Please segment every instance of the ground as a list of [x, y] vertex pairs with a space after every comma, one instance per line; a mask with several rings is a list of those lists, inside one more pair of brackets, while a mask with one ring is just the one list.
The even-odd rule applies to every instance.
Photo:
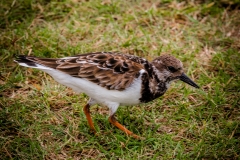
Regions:
[[[67, 0], [58, 2], [41, 0], [0, 1], [0, 143], [0, 158], [5, 159], [166, 159], [240, 159], [240, 153], [240, 29], [240, 13], [238, 0], [225, 1], [201, 0], [182, 1], [172, 0], [118, 1], [114, 0], [94, 1]], [[21, 67], [13, 62], [15, 55], [21, 54], [55, 58], [96, 51], [120, 51], [126, 54], [132, 54], [144, 57], [150, 61], [157, 56], [166, 53], [171, 54], [183, 61], [186, 73], [199, 85], [201, 89], [195, 89], [181, 82], [173, 83], [165, 95], [149, 103], [136, 106], [122, 106], [117, 113], [117, 118], [122, 124], [135, 133], [146, 139], [136, 140], [126, 135], [108, 122], [108, 109], [96, 105], [91, 108], [92, 116], [98, 132], [97, 136], [91, 134], [82, 108], [89, 98], [84, 94], [77, 95], [70, 89], [58, 84], [48, 75], [38, 70]]]

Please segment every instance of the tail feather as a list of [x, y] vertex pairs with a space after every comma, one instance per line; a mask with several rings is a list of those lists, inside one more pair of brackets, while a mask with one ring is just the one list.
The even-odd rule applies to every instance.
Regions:
[[27, 67], [40, 69], [45, 70], [51, 70], [53, 69], [49, 67], [39, 63], [35, 60], [38, 58], [35, 57], [22, 55], [18, 55], [14, 61], [18, 63], [19, 65]]
[[19, 63], [20, 64], [25, 64], [30, 67], [37, 67], [36, 63], [35, 62], [28, 59], [27, 60], [27, 56], [23, 55], [18, 55], [16, 58], [15, 62]]

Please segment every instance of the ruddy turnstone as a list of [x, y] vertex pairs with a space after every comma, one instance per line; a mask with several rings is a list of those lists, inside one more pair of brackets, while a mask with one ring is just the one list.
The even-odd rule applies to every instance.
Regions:
[[90, 98], [90, 99], [83, 109], [91, 130], [96, 133], [94, 125], [90, 115], [90, 106], [98, 103], [99, 104], [107, 106], [110, 111], [109, 122], [127, 134], [132, 136], [135, 138], [141, 138], [127, 129], [116, 120], [114, 116], [117, 110], [120, 105], [133, 105], [141, 103], [146, 103], [155, 99], [163, 95], [167, 90], [171, 82], [178, 79], [196, 88], [200, 87], [184, 74], [182, 62], [172, 56], [166, 54], [155, 58], [152, 62], [148, 62], [146, 59], [132, 55], [128, 55], [114, 52], [115, 53], [107, 52], [97, 52], [95, 53], [82, 54], [63, 58], [40, 58], [32, 56], [19, 55], [15, 61], [20, 64], [19, 65], [27, 67], [39, 69], [49, 74], [59, 83], [71, 88], [78, 93], [85, 92]]

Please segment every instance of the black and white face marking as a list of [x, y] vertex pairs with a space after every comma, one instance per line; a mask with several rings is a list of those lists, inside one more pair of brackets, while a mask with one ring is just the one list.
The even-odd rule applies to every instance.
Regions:
[[181, 61], [169, 55], [163, 55], [157, 58], [152, 62], [155, 67], [155, 72], [156, 72], [159, 79], [160, 80], [164, 81], [169, 84], [170, 83], [174, 80], [176, 80], [178, 79], [196, 88], [199, 88], [199, 86], [195, 83], [188, 77], [184, 74], [183, 69], [183, 65]]
[[178, 69], [177, 69], [172, 66], [169, 66], [167, 67], [170, 72], [173, 73], [178, 71]]

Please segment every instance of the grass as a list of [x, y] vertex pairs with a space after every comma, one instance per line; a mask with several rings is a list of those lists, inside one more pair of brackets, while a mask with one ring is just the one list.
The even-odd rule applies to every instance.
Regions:
[[[240, 24], [239, 1], [177, 1], [173, 0], [155, 1], [117, 1], [113, 0], [97, 1], [83, 1], [69, 0], [56, 2], [40, 0], [0, 1], [1, 8], [0, 13], [0, 108], [0, 155], [1, 159], [167, 159], [240, 159], [240, 52], [239, 30]], [[40, 71], [21, 67], [13, 62], [15, 53], [45, 57], [62, 57], [82, 53], [98, 51], [116, 51], [145, 57], [150, 60], [163, 53], [170, 53], [183, 61], [187, 74], [201, 86], [200, 90], [193, 89], [182, 82], [173, 83], [165, 95], [150, 103], [131, 107], [124, 106], [118, 109], [117, 116], [118, 120], [130, 130], [147, 139], [139, 141], [127, 136], [107, 122], [108, 108], [97, 106], [91, 107], [92, 117], [99, 133], [97, 137], [90, 133], [82, 108], [89, 98], [85, 94], [77, 95], [70, 89], [56, 83], [51, 77]]]

